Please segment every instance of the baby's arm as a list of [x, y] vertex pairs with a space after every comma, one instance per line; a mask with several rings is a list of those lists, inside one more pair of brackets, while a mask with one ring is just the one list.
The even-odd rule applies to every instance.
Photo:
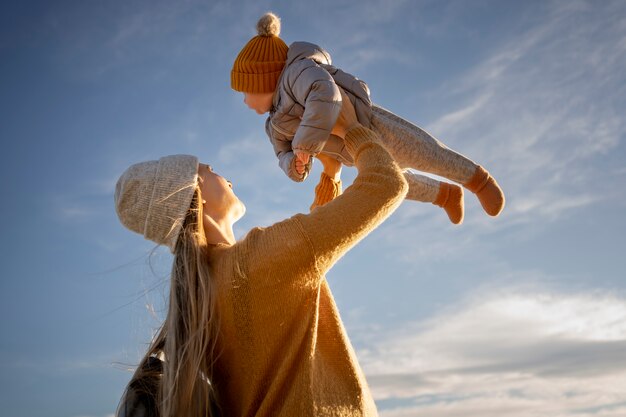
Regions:
[[289, 178], [297, 182], [301, 182], [307, 177], [311, 167], [311, 161], [305, 164], [300, 163], [293, 151], [290, 138], [282, 134], [272, 127], [270, 117], [266, 121], [266, 132], [273, 146], [276, 155], [279, 161], [279, 165]]
[[302, 63], [303, 68], [296, 68], [289, 72], [287, 82], [294, 97], [298, 103], [304, 107], [302, 118], [292, 142], [292, 148], [296, 154], [302, 154], [301, 161], [306, 162], [306, 155], [313, 156], [318, 154], [323, 149], [326, 142], [341, 110], [341, 94], [331, 75], [327, 71], [311, 61]]
[[[310, 208], [311, 212], [314, 208], [322, 206], [331, 201], [342, 194], [342, 183], [340, 178], [342, 165], [340, 161], [326, 154], [321, 153], [316, 156], [322, 163], [324, 168], [319, 182], [315, 189], [315, 195], [314, 200]], [[332, 130], [333, 134], [338, 136], [345, 140], [346, 133], [349, 128], [357, 124], [355, 109], [345, 92], [346, 91], [340, 90], [342, 98], [342, 108], [335, 125]]]

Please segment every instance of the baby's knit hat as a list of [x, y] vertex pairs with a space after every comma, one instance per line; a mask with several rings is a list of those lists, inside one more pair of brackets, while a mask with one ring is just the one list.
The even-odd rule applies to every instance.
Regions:
[[157, 161], [150, 161], [138, 163], [131, 166], [122, 174], [117, 183], [114, 197], [117, 214], [122, 224], [129, 229], [142, 235], [147, 239], [168, 246], [173, 253], [186, 215], [190, 207], [197, 183], [198, 160], [195, 156], [185, 155], [172, 155], [161, 158]]
[[278, 37], [280, 33], [280, 19], [275, 14], [268, 12], [260, 18], [257, 24], [258, 36], [253, 37], [240, 52], [235, 61], [231, 73], [231, 88], [237, 91], [248, 93], [266, 93], [273, 92], [276, 88], [277, 82], [287, 58], [288, 47], [283, 40]]

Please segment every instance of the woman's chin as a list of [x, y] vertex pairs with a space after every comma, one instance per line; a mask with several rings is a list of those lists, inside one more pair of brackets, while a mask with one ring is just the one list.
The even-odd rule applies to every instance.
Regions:
[[245, 205], [240, 201], [239, 202], [239, 211], [236, 217], [236, 221], [240, 219], [245, 215], [246, 209]]

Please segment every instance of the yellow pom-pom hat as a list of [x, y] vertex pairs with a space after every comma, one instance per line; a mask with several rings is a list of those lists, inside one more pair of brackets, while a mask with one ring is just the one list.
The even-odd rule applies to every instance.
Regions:
[[286, 62], [288, 47], [284, 41], [279, 38], [280, 30], [280, 19], [274, 13], [267, 13], [260, 18], [257, 24], [257, 31], [258, 35], [254, 37], [245, 45], [236, 58], [231, 71], [231, 88], [237, 91], [248, 93], [269, 93], [275, 90], [279, 76]]

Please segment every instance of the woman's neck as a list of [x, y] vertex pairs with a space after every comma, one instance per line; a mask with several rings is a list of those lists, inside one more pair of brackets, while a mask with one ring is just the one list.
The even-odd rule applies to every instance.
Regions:
[[234, 222], [227, 218], [214, 219], [212, 216], [205, 215], [203, 220], [204, 224], [204, 229], [207, 242], [210, 245], [222, 244], [233, 245], [236, 241], [232, 227]]

